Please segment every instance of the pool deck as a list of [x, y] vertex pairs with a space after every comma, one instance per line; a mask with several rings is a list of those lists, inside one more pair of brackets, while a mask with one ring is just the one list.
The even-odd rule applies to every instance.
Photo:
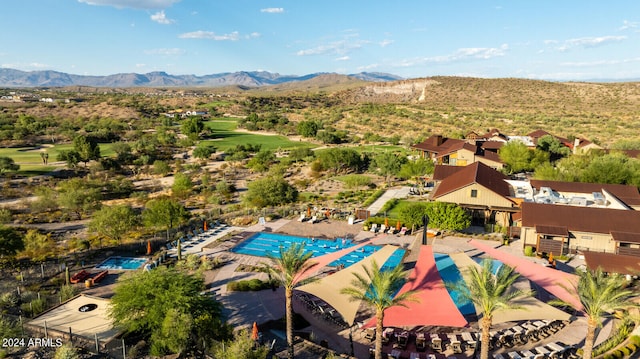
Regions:
[[[226, 291], [226, 283], [233, 280], [258, 278], [267, 279], [265, 273], [241, 272], [234, 271], [242, 264], [257, 265], [264, 262], [264, 258], [249, 256], [228, 252], [232, 245], [228, 244], [210, 251], [204, 250], [210, 256], [224, 256], [232, 261], [219, 269], [209, 282], [209, 289], [224, 305], [230, 323], [237, 328], [249, 328], [255, 320], [259, 323], [284, 316], [284, 294], [282, 289], [235, 293]], [[276, 221], [237, 230], [247, 233], [260, 232], [275, 232], [284, 234], [322, 238], [335, 238], [349, 236], [355, 243], [375, 237], [374, 244], [392, 244], [408, 249], [404, 262], [409, 263], [416, 261], [421, 238], [420, 234], [404, 236], [363, 232], [361, 223], [350, 225], [343, 221], [333, 220], [324, 220], [314, 224], [292, 220], [281, 219]], [[349, 353], [348, 329], [342, 330], [314, 316], [294, 299], [294, 309], [301, 314], [312, 324], [311, 328], [318, 340], [323, 339], [328, 341], [329, 347], [343, 353]], [[507, 350], [499, 349], [495, 353], [517, 350], [525, 350], [551, 342], [558, 341], [570, 344], [582, 344], [586, 330], [586, 320], [582, 317], [578, 317], [572, 323], [557, 333], [542, 341]], [[471, 257], [482, 253], [467, 243], [469, 238], [450, 237], [442, 238], [438, 237], [427, 239], [437, 253], [451, 253], [464, 252]], [[354, 329], [354, 345], [356, 357], [368, 357], [368, 347], [372, 343], [365, 339], [360, 329]], [[499, 241], [482, 241], [485, 243], [514, 255], [523, 257], [521, 244], [516, 241], [509, 246], [503, 246]], [[608, 322], [601, 328], [596, 343], [600, 342], [608, 336], [613, 323]], [[491, 329], [496, 330], [513, 325], [510, 323], [503, 323]], [[471, 327], [461, 330], [466, 331], [477, 331], [477, 325], [471, 322]], [[574, 267], [581, 265], [581, 260], [577, 259], [570, 263]], [[527, 259], [536, 261], [535, 257]], [[466, 356], [457, 354], [461, 358]]]

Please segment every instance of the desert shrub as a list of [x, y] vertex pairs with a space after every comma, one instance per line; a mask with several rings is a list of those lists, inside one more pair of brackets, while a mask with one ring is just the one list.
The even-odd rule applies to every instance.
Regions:
[[64, 344], [56, 350], [55, 354], [54, 359], [75, 359], [79, 358], [78, 354], [75, 348], [70, 344]]
[[524, 248], [524, 252], [525, 256], [532, 257], [534, 254], [533, 247], [529, 246], [527, 246]]
[[60, 295], [62, 303], [63, 302], [69, 299], [74, 297], [78, 292], [76, 288], [74, 286], [70, 285], [62, 285], [60, 291]]

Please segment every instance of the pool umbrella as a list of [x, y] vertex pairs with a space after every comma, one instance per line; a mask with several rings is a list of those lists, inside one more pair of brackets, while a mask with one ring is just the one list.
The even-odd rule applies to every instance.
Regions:
[[254, 320], [253, 325], [251, 337], [252, 340], [258, 340], [259, 338], [259, 333], [257, 324]]
[[388, 218], [385, 217], [384, 225], [385, 223], [385, 228], [388, 227], [389, 227], [389, 222]]
[[396, 230], [400, 231], [401, 229], [401, 222], [398, 220], [396, 224]]
[[207, 225], [206, 219], [203, 223], [203, 230], [206, 231], [208, 230]]
[[309, 206], [307, 209], [307, 217], [310, 217], [311, 210]]
[[147, 241], [147, 255], [151, 255], [152, 253], [152, 249], [150, 241]]

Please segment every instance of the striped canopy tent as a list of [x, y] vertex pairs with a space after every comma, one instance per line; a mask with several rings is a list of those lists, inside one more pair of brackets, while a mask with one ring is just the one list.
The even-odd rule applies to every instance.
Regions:
[[[384, 313], [383, 326], [388, 327], [444, 326], [455, 327], [465, 327], [468, 323], [452, 299], [437, 269], [432, 247], [428, 245], [421, 245], [418, 259], [415, 266], [408, 279], [397, 294], [401, 294], [412, 290], [416, 291], [415, 296], [416, 301], [408, 301], [404, 303], [406, 306], [396, 306], [386, 309]], [[364, 327], [374, 326], [377, 318], [373, 317]]]
[[509, 266], [514, 268], [519, 274], [528, 279], [559, 299], [569, 304], [578, 310], [582, 311], [583, 307], [576, 295], [571, 291], [566, 289], [576, 288], [578, 276], [558, 270], [542, 266], [524, 258], [520, 258], [501, 250], [495, 248], [476, 240], [470, 240], [468, 243], [477, 249], [482, 251], [492, 258], [496, 259]]
[[302, 272], [295, 278], [295, 283], [306, 279], [318, 274], [321, 269], [333, 262], [352, 252], [372, 243], [376, 238], [374, 238], [347, 248], [345, 248], [335, 252], [330, 253], [310, 259], [311, 262], [315, 263], [313, 266], [309, 267], [306, 271]]
[[[532, 296], [525, 296], [514, 301], [513, 305], [522, 308], [516, 309], [502, 309], [494, 312], [492, 322], [495, 324], [506, 322], [532, 320], [566, 320], [570, 319], [571, 315], [561, 310], [547, 304], [539, 300]], [[480, 265], [464, 253], [449, 254], [451, 258], [459, 269], [466, 283], [470, 282], [469, 268], [472, 267], [480, 268]], [[481, 312], [476, 305], [476, 313], [481, 317]]]
[[353, 325], [357, 313], [362, 301], [352, 301], [350, 297], [341, 293], [342, 289], [349, 286], [354, 278], [354, 272], [366, 278], [365, 268], [370, 270], [374, 259], [381, 267], [398, 248], [397, 246], [386, 245], [370, 256], [334, 274], [325, 277], [317, 281], [301, 286], [296, 289], [313, 295], [323, 300], [334, 308], [341, 314], [343, 318], [349, 325]]

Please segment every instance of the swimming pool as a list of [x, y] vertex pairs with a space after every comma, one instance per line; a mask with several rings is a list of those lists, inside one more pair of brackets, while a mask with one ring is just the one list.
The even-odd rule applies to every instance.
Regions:
[[138, 269], [144, 265], [148, 260], [144, 258], [128, 257], [124, 257], [114, 256], [115, 257], [110, 257], [98, 265], [95, 269], [110, 270], [133, 270]]
[[[332, 253], [355, 245], [350, 239], [340, 238], [332, 240], [302, 237], [272, 233], [258, 232], [230, 250], [237, 253], [262, 257], [273, 256], [278, 256], [280, 245], [286, 250], [294, 243], [305, 243], [305, 253], [312, 252], [312, 257], [317, 257], [325, 254]], [[375, 245], [366, 245], [360, 250], [354, 251], [337, 260], [330, 263], [329, 266], [338, 266], [342, 264], [345, 267], [352, 265], [374, 253], [382, 247]], [[382, 269], [393, 268], [401, 262], [405, 254], [405, 250], [400, 248], [395, 250], [389, 259], [382, 265]]]
[[[446, 254], [434, 253], [437, 268], [441, 277], [445, 284], [452, 284], [456, 283], [462, 279], [462, 275], [450, 256]], [[463, 302], [460, 298], [460, 293], [449, 288], [447, 288], [452, 299], [462, 314], [467, 315], [475, 314], [475, 308], [472, 302]]]

